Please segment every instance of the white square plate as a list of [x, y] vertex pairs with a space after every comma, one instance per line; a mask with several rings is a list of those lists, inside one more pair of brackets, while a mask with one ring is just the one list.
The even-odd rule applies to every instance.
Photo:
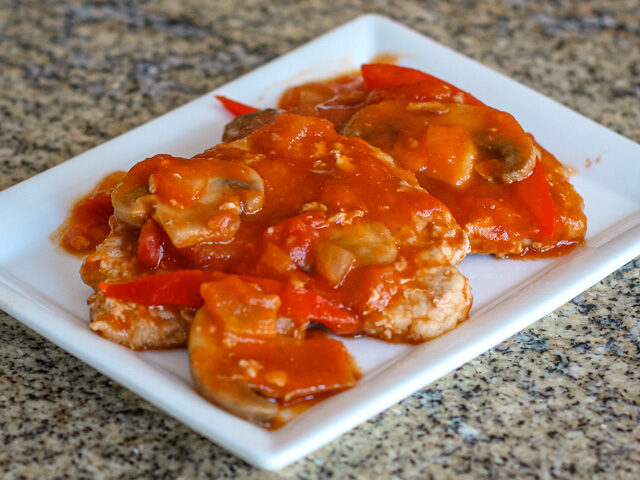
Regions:
[[[448, 334], [420, 346], [393, 345], [370, 339], [344, 341], [365, 373], [357, 387], [333, 397], [310, 409], [278, 431], [266, 431], [215, 407], [197, 394], [192, 387], [185, 351], [134, 353], [89, 332], [86, 299], [91, 291], [81, 282], [78, 272], [80, 261], [55, 249], [48, 235], [62, 222], [70, 206], [105, 174], [116, 169], [126, 169], [146, 157], [160, 152], [189, 157], [217, 143], [229, 116], [209, 94], [22, 183], [0, 193], [0, 307], [58, 345], [251, 464], [268, 469], [278, 469], [306, 455], [379, 412], [492, 347], [561, 305], [640, 253], [640, 146], [618, 135], [543, 96], [388, 19], [367, 14], [218, 89], [217, 93], [257, 106], [272, 106], [286, 87], [311, 79], [325, 78], [355, 68], [382, 53], [400, 54], [400, 64], [423, 70], [447, 80], [497, 108], [509, 111], [551, 152], [578, 171], [572, 181], [585, 200], [589, 225], [586, 245], [563, 258], [531, 261], [499, 261], [487, 256], [469, 256], [460, 267], [470, 280], [475, 299], [469, 320]], [[584, 168], [586, 158], [601, 157], [601, 161], [588, 169]]]

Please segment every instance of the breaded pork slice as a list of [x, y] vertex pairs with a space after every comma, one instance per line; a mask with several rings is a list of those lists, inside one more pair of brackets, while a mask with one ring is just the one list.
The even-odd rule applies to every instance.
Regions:
[[388, 340], [417, 342], [436, 337], [454, 328], [462, 318], [466, 317], [473, 301], [468, 280], [453, 265], [441, 265], [416, 271], [415, 279], [403, 284], [386, 309], [366, 315], [364, 329], [367, 334]]
[[90, 309], [91, 329], [107, 339], [135, 350], [141, 350], [180, 347], [186, 344], [189, 325], [194, 313], [193, 309], [166, 306], [150, 307], [106, 297], [97, 289], [101, 281], [116, 283], [129, 281], [141, 275], [136, 270], [137, 231], [122, 226], [112, 219], [112, 231], [102, 244], [97, 247], [96, 251], [86, 258], [81, 268], [81, 274], [83, 281], [97, 292], [89, 297], [88, 304]]
[[[314, 175], [314, 186], [318, 191], [311, 208], [322, 208], [329, 220], [329, 226], [320, 234], [325, 246], [328, 242], [333, 248], [316, 249], [316, 265], [332, 265], [323, 256], [339, 251], [344, 255], [354, 254], [356, 267], [352, 275], [345, 280], [343, 289], [347, 303], [362, 317], [365, 334], [385, 339], [406, 342], [422, 342], [448, 331], [467, 318], [472, 301], [471, 289], [468, 281], [456, 268], [469, 251], [469, 240], [448, 209], [420, 186], [414, 174], [398, 166], [391, 156], [357, 138], [337, 135], [330, 123], [317, 118], [267, 112], [265, 117], [247, 117], [248, 123], [238, 120], [233, 123], [247, 137], [218, 145], [209, 154], [225, 158], [236, 158], [249, 163], [263, 178], [266, 185], [278, 185], [280, 196], [291, 199], [305, 182], [303, 175], [308, 171]], [[334, 191], [349, 191], [348, 202], [337, 201]], [[285, 185], [278, 178], [279, 172], [285, 172], [288, 180]], [[286, 161], [297, 166], [295, 171], [288, 168]], [[418, 204], [432, 206], [428, 208], [416, 208]], [[384, 198], [387, 204], [380, 206], [380, 198]], [[265, 203], [268, 207], [270, 198], [267, 194]]]

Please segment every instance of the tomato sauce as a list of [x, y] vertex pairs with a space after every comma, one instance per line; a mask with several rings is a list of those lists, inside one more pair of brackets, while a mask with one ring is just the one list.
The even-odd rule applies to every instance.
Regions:
[[[516, 183], [489, 182], [471, 167], [464, 178], [459, 172], [465, 156], [475, 158], [475, 164], [491, 159], [495, 152], [487, 151], [467, 152], [467, 144], [473, 147], [468, 128], [427, 126], [422, 118], [412, 118], [411, 112], [393, 116], [388, 111], [397, 108], [397, 102], [455, 102], [475, 106], [484, 106], [481, 102], [468, 94], [433, 77], [416, 84], [401, 85], [390, 88], [368, 90], [364, 87], [360, 73], [344, 77], [312, 82], [295, 87], [285, 92], [279, 103], [280, 108], [294, 110], [298, 108], [316, 108], [315, 114], [331, 120], [335, 110], [344, 104], [345, 109], [336, 124], [338, 129], [355, 130], [351, 125], [358, 115], [368, 130], [363, 134], [361, 129], [355, 133], [371, 144], [379, 147], [392, 155], [399, 165], [414, 172], [423, 186], [450, 209], [456, 219], [469, 234], [473, 253], [487, 253], [509, 258], [535, 258], [564, 255], [583, 243], [586, 230], [586, 218], [583, 212], [583, 201], [567, 180], [568, 176], [558, 160], [536, 143], [536, 147], [542, 153], [539, 162], [549, 185], [553, 206], [553, 218], [551, 227], [541, 227], [539, 215], [527, 192], [523, 195]], [[368, 105], [376, 105], [380, 107], [361, 110]], [[501, 131], [509, 127], [505, 123]]]
[[[401, 182], [416, 183], [410, 173], [400, 169], [392, 168], [379, 161], [370, 161], [371, 149], [360, 140], [352, 139], [347, 142], [336, 134], [329, 123], [318, 120], [306, 121], [304, 138], [298, 137], [297, 116], [280, 116], [281, 120], [253, 134], [249, 139], [253, 149], [265, 156], [265, 160], [250, 164], [265, 181], [265, 199], [263, 209], [254, 215], [245, 217], [235, 239], [225, 246], [215, 244], [197, 247], [200, 254], [207, 250], [206, 259], [215, 256], [214, 251], [242, 251], [241, 259], [234, 254], [228, 255], [225, 267], [228, 271], [284, 279], [297, 279], [324, 296], [357, 311], [364, 311], [363, 299], [368, 294], [351, 287], [352, 281], [349, 274], [339, 285], [331, 285], [325, 278], [311, 273], [315, 266], [313, 247], [316, 239], [329, 234], [331, 218], [349, 217], [385, 224], [392, 232], [402, 229], [414, 230], [419, 218], [437, 218], [446, 214], [446, 208], [438, 200], [422, 191], [408, 188], [403, 192], [397, 192]], [[410, 246], [400, 248], [398, 255], [407, 259], [409, 266], [406, 272], [392, 275], [395, 282], [409, 274], [415, 252]], [[374, 266], [363, 266], [357, 275], [367, 275], [382, 283], [381, 274]], [[222, 145], [203, 155], [214, 155], [224, 158], [237, 153]], [[337, 142], [343, 154], [331, 153]], [[318, 209], [299, 214], [306, 205]], [[344, 170], [336, 166], [342, 158], [345, 163]], [[189, 257], [197, 263], [204, 258]], [[192, 266], [199, 268], [211, 266], [202, 264]], [[279, 253], [283, 264], [278, 265]], [[372, 289], [378, 288], [372, 281]]]
[[[256, 284], [246, 283], [235, 277], [226, 277], [221, 280], [203, 284], [201, 290], [206, 305], [197, 314], [191, 329], [189, 344], [190, 363], [197, 384], [205, 395], [214, 400], [225, 402], [224, 398], [233, 397], [233, 405], [227, 405], [228, 409], [270, 428], [282, 426], [286, 420], [315, 404], [318, 396], [325, 396], [354, 386], [360, 375], [358, 368], [342, 343], [315, 329], [307, 333], [304, 327], [297, 337], [277, 334], [276, 313], [280, 306], [280, 298], [262, 291]], [[278, 404], [278, 413], [273, 412], [274, 404]], [[259, 392], [262, 396], [257, 398], [253, 392]]]
[[[127, 253], [122, 259], [127, 268], [123, 286], [116, 281], [98, 287], [103, 295], [142, 306], [162, 304], [199, 308], [196, 298], [202, 295], [211, 323], [199, 329], [200, 341], [191, 326], [190, 342], [202, 341], [209, 345], [200, 356], [190, 345], [192, 364], [197, 356], [201, 373], [199, 385], [218, 385], [210, 378], [246, 378], [250, 387], [293, 411], [314, 403], [315, 397], [354, 386], [359, 374], [343, 344], [327, 337], [305, 335], [310, 323], [319, 322], [338, 334], [357, 335], [363, 333], [363, 318], [373, 312], [382, 312], [407, 281], [412, 281], [418, 266], [429, 267], [448, 261], [423, 259], [423, 254], [442, 248], [442, 242], [460, 242], [463, 235], [442, 203], [421, 189], [413, 173], [397, 168], [389, 158], [359, 139], [339, 136], [330, 121], [284, 113], [239, 144], [222, 144], [189, 160], [160, 154], [137, 164], [123, 177], [110, 177], [76, 205], [70, 227], [89, 230], [102, 220], [102, 232], [108, 231], [109, 218]], [[218, 231], [217, 218], [227, 214], [235, 226], [231, 236], [201, 242], [211, 230]], [[99, 218], [76, 213], [88, 211], [93, 199], [109, 197], [115, 207]], [[115, 321], [121, 330], [123, 321], [131, 328], [138, 319], [134, 316]], [[212, 328], [226, 333], [224, 337], [208, 337], [202, 333]], [[292, 320], [290, 327], [275, 324], [277, 317]], [[209, 278], [207, 272], [225, 272], [232, 276]], [[171, 272], [178, 283], [162, 284]], [[242, 365], [257, 365], [255, 373], [238, 366]], [[143, 301], [146, 294], [158, 300]], [[205, 272], [200, 277], [188, 272]], [[254, 182], [257, 173], [261, 185]]]
[[59, 243], [67, 252], [78, 255], [86, 254], [94, 250], [96, 246], [103, 242], [110, 232], [109, 219], [113, 213], [113, 207], [111, 201], [111, 193], [116, 184], [124, 177], [125, 172], [114, 172], [106, 177], [95, 187], [93, 191], [76, 202], [72, 208], [71, 213], [57, 233], [60, 237]]
[[[389, 310], [410, 285], [415, 293], [418, 273], [456, 265], [468, 251], [461, 224], [471, 239], [472, 252], [523, 258], [565, 254], [583, 241], [586, 224], [581, 199], [567, 180], [562, 165], [523, 131], [510, 115], [492, 110], [465, 92], [429, 76], [416, 86], [398, 85], [388, 89], [367, 90], [359, 73], [311, 83], [288, 89], [278, 105], [287, 112], [238, 142], [223, 143], [188, 160], [160, 154], [135, 165], [128, 173], [117, 172], [105, 178], [91, 193], [78, 201], [60, 231], [60, 243], [69, 253], [88, 254], [110, 234], [120, 235], [123, 278], [101, 283], [99, 261], [84, 262], [83, 270], [96, 269], [86, 276], [99, 294], [140, 306], [168, 305], [167, 317], [182, 308], [191, 309], [189, 344], [191, 367], [197, 388], [205, 397], [268, 428], [277, 428], [322, 399], [354, 385], [361, 374], [343, 344], [310, 327], [318, 322], [339, 335], [367, 334], [366, 319]], [[540, 151], [531, 175], [508, 184], [491, 180], [499, 148], [482, 149], [477, 138], [498, 125], [505, 136], [533, 145]], [[453, 126], [436, 122], [446, 101], [467, 105], [486, 115], [488, 120], [466, 119]], [[450, 313], [465, 318], [471, 304], [470, 291]], [[432, 122], [425, 126], [424, 116], [404, 108], [412, 102], [428, 111]], [[134, 316], [114, 319], [121, 329], [129, 329], [138, 319]], [[388, 340], [417, 341], [401, 334], [385, 334]], [[367, 131], [353, 127], [356, 117], [362, 116]], [[540, 212], [552, 208], [552, 226]], [[336, 130], [358, 131], [359, 135], [341, 136]], [[469, 289], [464, 278], [454, 288]], [[439, 286], [448, 295], [446, 278]], [[427, 308], [418, 302], [406, 308]]]
[[360, 73], [355, 73], [338, 77], [329, 81], [312, 82], [287, 90], [279, 102], [278, 108], [294, 113], [318, 116], [329, 120], [334, 123], [339, 130], [353, 114], [365, 104], [369, 93], [364, 87]]

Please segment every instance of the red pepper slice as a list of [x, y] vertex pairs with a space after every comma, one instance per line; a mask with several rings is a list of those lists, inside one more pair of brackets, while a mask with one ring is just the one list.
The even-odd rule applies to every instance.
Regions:
[[159, 305], [175, 305], [193, 307], [199, 307], [203, 305], [203, 300], [200, 294], [200, 286], [203, 282], [214, 280], [213, 274], [197, 270], [183, 270], [168, 273], [146, 276], [130, 282], [115, 284], [100, 282], [99, 289], [105, 296], [129, 302], [133, 302], [148, 306]]
[[158, 227], [152, 219], [148, 219], [141, 229], [138, 241], [137, 256], [139, 263], [148, 268], [154, 269], [158, 268], [164, 255], [164, 248]]
[[103, 242], [110, 232], [109, 219], [113, 213], [113, 209], [110, 192], [98, 191], [89, 197], [82, 200], [74, 206], [71, 217], [68, 221], [70, 225], [62, 237], [61, 241], [62, 245], [73, 252], [81, 252], [94, 250], [96, 246]]
[[177, 248], [175, 247], [166, 233], [153, 219], [148, 219], [141, 229], [138, 241], [137, 258], [140, 264], [145, 267], [151, 269], [155, 269], [161, 266], [167, 268], [177, 265], [179, 254]]
[[375, 99], [379, 101], [390, 98], [409, 98], [415, 101], [434, 101], [462, 103], [472, 105], [484, 105], [480, 101], [468, 93], [441, 79], [418, 70], [389, 64], [366, 64], [361, 66], [361, 73], [365, 87], [371, 90], [392, 90], [384, 93], [380, 92], [368, 101]]
[[551, 196], [549, 185], [547, 181], [540, 161], [538, 161], [535, 166], [531, 174], [525, 179], [512, 184], [516, 195], [521, 201], [527, 205], [534, 220], [541, 234], [546, 240], [553, 236], [555, 220], [552, 197]]
[[[181, 270], [173, 272], [147, 276], [127, 283], [116, 284], [100, 283], [98, 288], [105, 296], [148, 306], [159, 305], [175, 305], [199, 308], [204, 302], [200, 293], [200, 284], [217, 279], [229, 274], [217, 272], [206, 272], [199, 270]], [[281, 298], [280, 313], [299, 324], [309, 321], [323, 324], [337, 334], [354, 334], [359, 330], [359, 321], [354, 315], [323, 297], [303, 288], [293, 286], [287, 283], [265, 278], [238, 275], [244, 281], [254, 282], [269, 294], [278, 294]]]
[[361, 67], [361, 74], [363, 78], [365, 88], [370, 89], [385, 89], [397, 86], [414, 84], [428, 79], [433, 77], [421, 71], [415, 69], [389, 64], [363, 64]]
[[231, 113], [236, 116], [251, 113], [258, 111], [258, 109], [254, 107], [249, 106], [220, 95], [214, 95], [218, 100], [223, 105], [225, 109]]
[[264, 237], [275, 242], [280, 248], [288, 254], [292, 262], [303, 268], [307, 266], [307, 260], [314, 241], [319, 237], [319, 230], [327, 226], [324, 212], [311, 211], [303, 213], [297, 216], [288, 219], [279, 224], [274, 226], [268, 230]]
[[109, 220], [114, 211], [111, 200], [111, 193], [123, 176], [125, 172], [114, 172], [101, 181], [99, 185], [88, 195], [74, 205], [70, 216], [65, 222], [61, 243], [62, 246], [72, 252], [88, 252], [94, 250], [99, 244], [103, 242], [110, 232]]
[[299, 323], [303, 321], [308, 321], [320, 323], [328, 327], [335, 333], [341, 335], [356, 334], [359, 330], [359, 323], [355, 317], [347, 311], [321, 296], [302, 288], [286, 284], [280, 295], [281, 301], [280, 313], [284, 316], [291, 318], [295, 323]]

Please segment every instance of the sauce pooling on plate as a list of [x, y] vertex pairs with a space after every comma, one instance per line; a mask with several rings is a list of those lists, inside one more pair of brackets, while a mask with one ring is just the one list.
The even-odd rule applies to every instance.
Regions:
[[108, 222], [113, 213], [113, 207], [111, 201], [111, 192], [125, 174], [124, 172], [114, 172], [106, 177], [95, 187], [93, 191], [75, 203], [68, 217], [57, 233], [60, 237], [58, 242], [68, 252], [74, 254], [86, 254], [94, 250], [107, 236], [110, 230]]

